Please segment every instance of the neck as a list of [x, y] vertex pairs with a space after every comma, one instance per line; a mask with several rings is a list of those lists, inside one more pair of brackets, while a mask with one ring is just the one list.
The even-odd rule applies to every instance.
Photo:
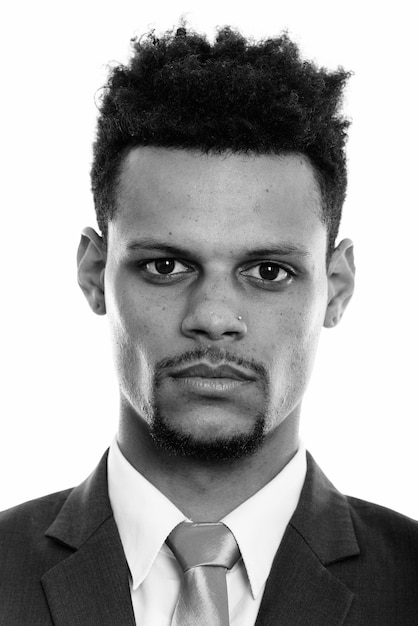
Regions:
[[231, 461], [207, 461], [174, 455], [159, 447], [153, 442], [146, 424], [130, 407], [122, 406], [118, 434], [118, 444], [123, 454], [133, 467], [152, 483], [182, 511], [184, 515], [196, 522], [217, 522], [258, 491], [281, 471], [294, 455], [298, 447], [298, 437], [299, 407], [288, 416], [275, 430], [268, 434], [260, 448], [250, 456]]

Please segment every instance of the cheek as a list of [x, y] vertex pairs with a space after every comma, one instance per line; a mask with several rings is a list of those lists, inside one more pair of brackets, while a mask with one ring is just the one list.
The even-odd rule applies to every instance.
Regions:
[[125, 289], [119, 284], [116, 289], [111, 288], [106, 290], [106, 303], [115, 368], [121, 393], [145, 420], [152, 402], [153, 376], [154, 369], [153, 365], [158, 356], [155, 352], [157, 338], [155, 329], [152, 323], [152, 317], [148, 312], [147, 302], [139, 301], [134, 290]]
[[160, 302], [156, 302], [139, 289], [137, 282], [128, 278], [121, 273], [106, 285], [106, 305], [112, 342], [118, 367], [130, 368], [137, 377], [139, 369], [152, 367], [152, 363], [166, 356], [166, 352], [170, 345], [170, 334], [172, 330], [172, 322], [170, 325], [170, 307], [165, 299]]
[[146, 357], [146, 339], [150, 333], [146, 311], [145, 302], [136, 302], [137, 298], [133, 289], [128, 286], [124, 287], [123, 281], [116, 276], [114, 281], [108, 280], [105, 286], [106, 307], [114, 356], [118, 373], [129, 370], [136, 376], [141, 363]]
[[265, 335], [267, 327], [279, 353], [284, 349], [295, 347], [305, 348], [317, 343], [323, 324], [325, 312], [325, 298], [310, 299], [307, 295], [299, 304], [289, 303], [289, 306], [284, 306], [275, 314], [273, 313], [272, 320], [260, 326]]
[[270, 431], [283, 421], [300, 403], [307, 388], [313, 367], [321, 326], [319, 321], [313, 322], [312, 318], [306, 319], [303, 314], [294, 314], [292, 318], [287, 320], [280, 328], [276, 336], [275, 348], [270, 370], [270, 386], [267, 407], [266, 432]]
[[287, 334], [285, 339], [283, 335], [277, 340], [272, 360], [272, 376], [273, 380], [280, 381], [297, 386], [301, 380], [308, 378], [312, 369], [316, 353], [319, 336], [319, 330], [316, 328], [306, 330], [306, 328], [298, 329], [293, 327]]
[[272, 383], [280, 385], [305, 387], [311, 372], [324, 319], [326, 300], [326, 292], [322, 290], [317, 298], [307, 297], [302, 299], [299, 306], [290, 306], [281, 310], [275, 318], [273, 322], [269, 324], [270, 334], [266, 333], [267, 325], [264, 330], [266, 355], [270, 354], [272, 365]]

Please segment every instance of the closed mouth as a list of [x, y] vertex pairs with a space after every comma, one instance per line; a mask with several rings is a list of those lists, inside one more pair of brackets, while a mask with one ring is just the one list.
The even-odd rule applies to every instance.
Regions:
[[255, 376], [230, 365], [221, 365], [215, 367], [204, 363], [200, 363], [171, 372], [170, 376], [174, 378], [196, 378], [219, 379], [227, 379], [246, 382], [255, 380]]

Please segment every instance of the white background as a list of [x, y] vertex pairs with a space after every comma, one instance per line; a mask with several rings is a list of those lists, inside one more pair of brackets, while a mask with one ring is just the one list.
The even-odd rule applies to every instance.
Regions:
[[214, 0], [210, 2], [102, 0], [68, 2], [16, 0], [1, 11], [1, 58], [1, 290], [0, 509], [36, 496], [77, 484], [92, 470], [117, 428], [117, 387], [109, 349], [106, 319], [92, 315], [76, 283], [75, 256], [81, 227], [96, 224], [89, 187], [89, 172], [96, 114], [95, 95], [105, 81], [106, 63], [127, 61], [130, 38], [154, 27], [160, 32], [177, 24], [179, 17], [184, 14], [192, 26], [213, 37], [216, 25], [230, 24], [257, 38], [275, 35], [287, 28], [305, 56], [334, 69], [340, 64], [355, 72], [347, 92], [345, 111], [353, 120], [348, 148], [350, 184], [341, 234], [355, 239], [358, 271], [356, 293], [339, 328], [324, 331], [315, 373], [303, 407], [303, 440], [334, 483], [344, 492], [371, 500], [418, 518], [417, 473], [417, 290], [417, 158], [416, 26], [412, 2], [299, 0], [243, 2]]

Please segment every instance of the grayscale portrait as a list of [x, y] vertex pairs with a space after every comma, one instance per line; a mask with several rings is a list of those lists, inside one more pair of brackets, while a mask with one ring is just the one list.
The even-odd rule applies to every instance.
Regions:
[[374, 11], [346, 15], [325, 2], [315, 9], [302, 2], [290, 8], [214, 6], [217, 15], [177, 6], [139, 7], [128, 1], [125, 7], [76, 7], [71, 15], [29, 5], [23, 19], [14, 8], [6, 45], [22, 46], [4, 72], [5, 155], [4, 348], [0, 538], [0, 625], [5, 626], [129, 626], [343, 626], [404, 626], [418, 624], [418, 543], [414, 385], [416, 369], [415, 279], [414, 142], [412, 27], [405, 17], [382, 14], [379, 33]]

